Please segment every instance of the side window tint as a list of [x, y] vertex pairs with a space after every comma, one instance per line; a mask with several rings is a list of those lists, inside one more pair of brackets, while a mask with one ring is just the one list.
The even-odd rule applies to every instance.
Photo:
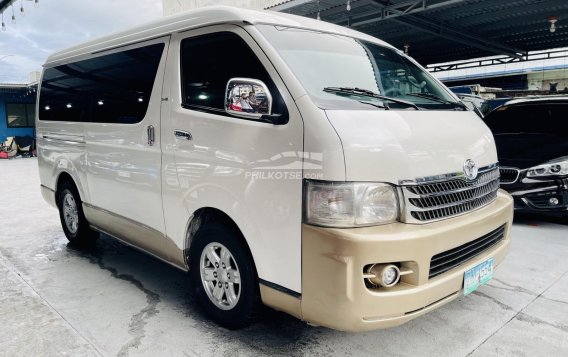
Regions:
[[228, 81], [232, 78], [240, 77], [260, 80], [266, 84], [273, 97], [273, 113], [287, 115], [286, 108], [282, 99], [275, 85], [260, 61], [244, 41], [236, 34], [229, 32], [222, 32], [183, 39], [181, 45], [182, 96], [184, 106], [192, 109], [213, 112], [221, 114], [225, 113], [224, 105], [225, 93]]
[[164, 47], [162, 43], [116, 53], [46, 69], [44, 73], [41, 88], [39, 110], [40, 108], [39, 120], [45, 120], [114, 123], [138, 123], [145, 117], [150, 97], [157, 71]]

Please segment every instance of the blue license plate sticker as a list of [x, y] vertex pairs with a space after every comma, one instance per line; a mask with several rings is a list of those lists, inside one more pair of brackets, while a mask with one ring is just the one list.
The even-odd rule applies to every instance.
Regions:
[[491, 258], [485, 261], [466, 271], [464, 275], [464, 291], [463, 289], [464, 296], [469, 294], [478, 289], [481, 285], [485, 284], [491, 280], [493, 275], [494, 260], [495, 259]]

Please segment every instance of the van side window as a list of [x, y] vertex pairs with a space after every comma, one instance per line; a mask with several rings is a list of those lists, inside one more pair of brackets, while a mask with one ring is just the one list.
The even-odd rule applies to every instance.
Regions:
[[225, 115], [224, 100], [227, 83], [231, 78], [240, 77], [261, 80], [266, 84], [273, 97], [273, 114], [289, 115], [283, 100], [265, 68], [257, 57], [241, 37], [231, 32], [221, 32], [184, 39], [181, 43], [182, 103], [185, 108]]
[[160, 60], [165, 45], [160, 43], [116, 53], [46, 69], [43, 76], [40, 95], [39, 114], [39, 120], [111, 123], [138, 123], [145, 117]]

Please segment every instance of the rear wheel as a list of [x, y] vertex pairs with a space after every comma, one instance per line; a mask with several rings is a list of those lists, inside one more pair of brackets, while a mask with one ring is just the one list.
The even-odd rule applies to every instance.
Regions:
[[62, 227], [67, 238], [70, 242], [80, 244], [94, 241], [99, 235], [99, 234], [91, 229], [84, 215], [82, 208], [82, 202], [78, 192], [74, 184], [66, 180], [60, 187], [57, 194], [57, 203], [59, 210]]
[[231, 329], [242, 328], [252, 323], [260, 305], [258, 282], [255, 269], [248, 249], [241, 241], [241, 237], [230, 228], [221, 223], [209, 222], [206, 226], [200, 229], [194, 237], [190, 253], [191, 277], [197, 301], [207, 315], [222, 326]]

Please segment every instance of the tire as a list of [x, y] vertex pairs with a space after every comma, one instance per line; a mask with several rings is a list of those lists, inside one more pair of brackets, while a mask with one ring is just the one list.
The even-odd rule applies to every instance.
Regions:
[[82, 207], [82, 202], [77, 189], [73, 183], [67, 181], [62, 184], [57, 193], [57, 205], [59, 209], [60, 221], [65, 235], [70, 242], [74, 244], [81, 244], [92, 243], [98, 238], [99, 234], [90, 228], [89, 224], [84, 215]]
[[254, 321], [260, 306], [260, 298], [258, 280], [252, 257], [248, 249], [242, 241], [242, 237], [235, 230], [220, 222], [210, 221], [195, 234], [190, 251], [190, 277], [196, 300], [207, 316], [222, 326], [229, 329], [238, 329], [246, 327]]

